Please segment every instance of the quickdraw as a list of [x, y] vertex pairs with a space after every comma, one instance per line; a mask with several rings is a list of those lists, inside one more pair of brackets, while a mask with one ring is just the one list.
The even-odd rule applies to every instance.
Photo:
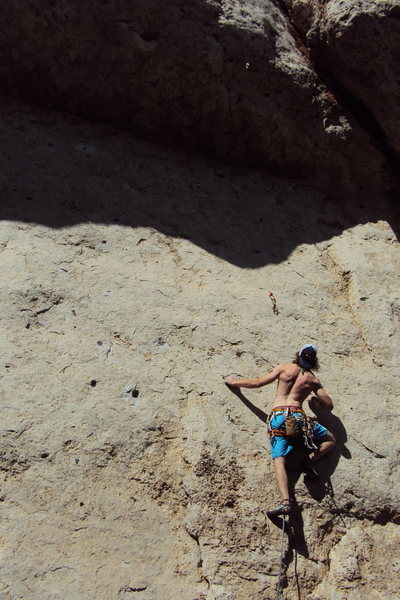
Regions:
[[279, 313], [279, 311], [277, 305], [276, 299], [273, 293], [271, 292], [270, 291], [269, 296], [270, 297], [272, 304], [272, 309], [274, 313], [274, 314], [278, 315]]

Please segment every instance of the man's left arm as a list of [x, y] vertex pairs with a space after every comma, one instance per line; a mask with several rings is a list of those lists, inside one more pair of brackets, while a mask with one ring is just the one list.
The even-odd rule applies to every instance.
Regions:
[[315, 395], [309, 402], [310, 407], [312, 410], [312, 403], [313, 403], [322, 408], [332, 411], [334, 406], [332, 399], [328, 394], [323, 388], [321, 383], [315, 386], [313, 391]]

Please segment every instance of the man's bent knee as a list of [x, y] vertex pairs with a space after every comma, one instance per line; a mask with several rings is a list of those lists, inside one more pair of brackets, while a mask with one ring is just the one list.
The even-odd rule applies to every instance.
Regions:
[[323, 441], [328, 441], [332, 442], [333, 445], [336, 445], [337, 442], [335, 436], [329, 431], [327, 431], [326, 439]]

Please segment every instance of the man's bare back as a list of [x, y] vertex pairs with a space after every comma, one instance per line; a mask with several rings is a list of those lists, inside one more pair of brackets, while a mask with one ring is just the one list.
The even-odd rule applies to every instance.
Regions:
[[278, 366], [279, 374], [275, 399], [273, 407], [285, 405], [301, 408], [304, 401], [312, 392], [316, 392], [321, 385], [316, 377], [309, 371], [303, 371], [298, 365], [292, 364], [282, 364]]
[[279, 365], [268, 374], [257, 379], [240, 381], [229, 378], [225, 379], [225, 383], [233, 387], [258, 388], [273, 382], [277, 380], [277, 388], [273, 407], [282, 406], [291, 406], [301, 408], [303, 403], [310, 394], [314, 394], [317, 399], [317, 403], [329, 410], [333, 409], [333, 403], [330, 397], [325, 391], [320, 382], [311, 371], [302, 369], [298, 364], [292, 363]]

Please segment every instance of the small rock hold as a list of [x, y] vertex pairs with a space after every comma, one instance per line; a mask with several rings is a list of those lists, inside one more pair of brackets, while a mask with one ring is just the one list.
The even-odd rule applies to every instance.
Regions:
[[136, 386], [129, 386], [126, 388], [125, 389], [123, 393], [123, 396], [128, 399], [131, 397], [136, 398], [139, 396], [139, 391]]

